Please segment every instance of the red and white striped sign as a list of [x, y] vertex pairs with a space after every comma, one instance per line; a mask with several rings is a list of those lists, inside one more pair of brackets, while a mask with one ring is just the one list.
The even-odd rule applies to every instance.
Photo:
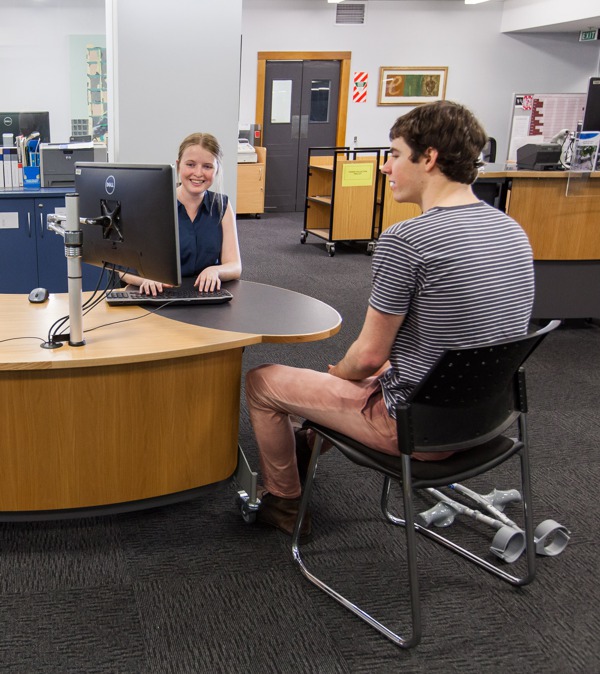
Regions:
[[358, 103], [363, 103], [367, 101], [367, 97], [368, 72], [355, 72], [353, 80], [354, 80], [353, 95], [353, 102]]

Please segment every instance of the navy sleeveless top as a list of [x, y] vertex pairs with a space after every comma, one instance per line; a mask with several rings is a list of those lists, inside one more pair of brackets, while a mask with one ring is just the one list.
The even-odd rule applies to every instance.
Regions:
[[183, 277], [197, 275], [205, 268], [220, 263], [223, 237], [222, 226], [222, 218], [228, 203], [228, 197], [223, 194], [223, 214], [220, 213], [217, 195], [213, 192], [206, 191], [195, 218], [191, 221], [184, 206], [178, 201], [177, 205], [178, 211], [179, 238], [180, 246], [181, 272]]

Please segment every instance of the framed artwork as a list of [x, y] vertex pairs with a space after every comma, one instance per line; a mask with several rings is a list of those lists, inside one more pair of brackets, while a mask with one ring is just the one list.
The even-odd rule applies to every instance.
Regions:
[[448, 67], [401, 67], [381, 66], [380, 71], [378, 105], [408, 105], [412, 106], [445, 99], [446, 84]]

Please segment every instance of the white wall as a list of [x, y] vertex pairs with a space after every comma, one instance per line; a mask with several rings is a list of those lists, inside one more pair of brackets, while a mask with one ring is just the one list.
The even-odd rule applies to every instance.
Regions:
[[174, 163], [181, 140], [190, 133], [200, 131], [213, 133], [223, 146], [225, 158], [225, 190], [235, 198], [237, 151], [242, 0], [215, 2], [211, 0], [180, 0], [168, 3], [161, 0], [107, 0], [107, 47], [109, 75], [109, 130], [109, 158], [119, 162]]
[[[449, 71], [447, 98], [459, 100], [472, 107], [499, 142], [499, 157], [505, 155], [510, 113], [511, 94], [517, 90], [543, 93], [586, 91], [589, 76], [597, 74], [600, 42], [580, 43], [576, 33], [501, 33], [503, 3], [495, 2], [466, 7], [461, 0], [430, 0], [399, 2], [368, 0], [365, 26], [334, 26], [335, 6], [320, 0], [222, 0], [206, 4], [207, 17], [242, 3], [241, 29], [243, 34], [239, 120], [254, 122], [256, 90], [256, 60], [258, 51], [287, 50], [352, 51], [352, 70], [366, 70], [369, 74], [369, 95], [367, 104], [348, 104], [347, 143], [356, 135], [360, 145], [387, 145], [387, 131], [396, 117], [407, 109], [400, 107], [377, 107], [376, 102], [379, 66], [384, 65], [448, 65]], [[104, 32], [104, 7], [96, 0], [81, 0], [81, 9], [73, 1], [66, 7], [7, 8], [0, 3], [0, 110], [47, 109], [51, 114], [51, 132], [54, 140], [66, 140], [70, 134], [68, 35]], [[236, 48], [221, 49], [218, 33], [204, 17], [188, 21], [180, 17], [176, 28], [170, 27], [168, 36], [155, 25], [145, 27], [170, 78], [158, 92], [160, 113], [155, 116], [158, 129], [165, 109], [172, 116], [178, 108], [177, 92], [193, 88], [200, 95], [204, 82], [215, 78], [215, 64], [221, 58], [237, 58]], [[210, 115], [232, 114], [232, 106], [215, 97], [209, 101]], [[199, 116], [187, 120], [180, 130], [196, 129], [213, 119]], [[236, 94], [239, 82], [222, 80], [222, 86]], [[182, 58], [184, 33], [192, 43], [187, 56]], [[138, 95], [132, 95], [127, 104], [129, 109], [138, 110]], [[148, 0], [141, 4], [146, 8], [163, 2]], [[168, 4], [170, 13], [181, 2]], [[14, 26], [27, 26], [27, 30], [10, 30]], [[169, 125], [177, 127], [174, 117], [168, 118]], [[231, 193], [233, 186], [228, 178], [227, 189]], [[170, 47], [162, 46], [167, 36]]]
[[254, 120], [256, 95], [256, 60], [258, 51], [331, 51], [340, 50], [352, 52], [351, 70], [369, 72], [368, 103], [358, 104], [349, 102], [346, 144], [352, 145], [353, 137], [358, 136], [358, 145], [387, 145], [389, 128], [397, 117], [408, 110], [402, 106], [376, 106], [379, 66], [449, 66], [447, 98], [460, 101], [474, 110], [490, 134], [498, 140], [498, 157], [501, 161], [506, 155], [513, 91], [528, 91], [542, 93], [587, 91], [587, 78], [597, 73], [600, 43], [579, 43], [577, 33], [501, 34], [502, 3], [495, 2], [465, 7], [462, 1], [432, 0], [397, 2], [370, 0], [366, 5], [366, 23], [361, 26], [334, 26], [335, 5], [309, 0], [299, 0], [293, 3], [276, 0], [243, 0], [242, 77], [240, 119], [247, 122]]
[[81, 7], [18, 7], [0, 8], [0, 109], [7, 112], [30, 111], [49, 111], [51, 139], [55, 142], [67, 142], [71, 134], [71, 94], [69, 48], [69, 35], [103, 34], [105, 30], [104, 5], [95, 0]]

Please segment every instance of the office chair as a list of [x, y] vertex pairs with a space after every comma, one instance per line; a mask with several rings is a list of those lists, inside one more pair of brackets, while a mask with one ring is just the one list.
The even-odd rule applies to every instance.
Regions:
[[492, 137], [488, 137], [487, 141], [482, 150], [482, 160], [486, 163], [494, 163], [496, 159], [496, 154], [497, 144], [496, 139]]
[[[303, 574], [314, 584], [399, 646], [407, 649], [418, 644], [421, 638], [421, 620], [416, 547], [417, 533], [422, 534], [455, 552], [512, 585], [520, 586], [531, 582], [535, 574], [535, 555], [530, 483], [526, 416], [527, 410], [525, 375], [522, 365], [547, 334], [559, 325], [561, 321], [553, 321], [536, 332], [512, 339], [498, 341], [478, 347], [445, 350], [407, 401], [397, 406], [397, 427], [400, 456], [391, 456], [374, 450], [340, 433], [308, 420], [304, 426], [315, 431], [316, 436], [292, 542], [292, 553]], [[387, 520], [405, 529], [412, 629], [409, 636], [402, 636], [388, 628], [309, 571], [299, 549], [299, 532], [308, 507], [323, 440], [328, 441], [346, 457], [358, 465], [375, 470], [384, 476], [381, 509]], [[514, 456], [520, 457], [522, 501], [525, 529], [526, 573], [519, 578], [414, 520], [413, 490], [445, 486], [483, 474]], [[392, 481], [401, 483], [404, 519], [391, 515], [388, 506]], [[446, 460], [425, 462], [410, 459], [414, 451], [456, 451]], [[516, 427], [516, 438], [508, 437], [505, 432]]]

